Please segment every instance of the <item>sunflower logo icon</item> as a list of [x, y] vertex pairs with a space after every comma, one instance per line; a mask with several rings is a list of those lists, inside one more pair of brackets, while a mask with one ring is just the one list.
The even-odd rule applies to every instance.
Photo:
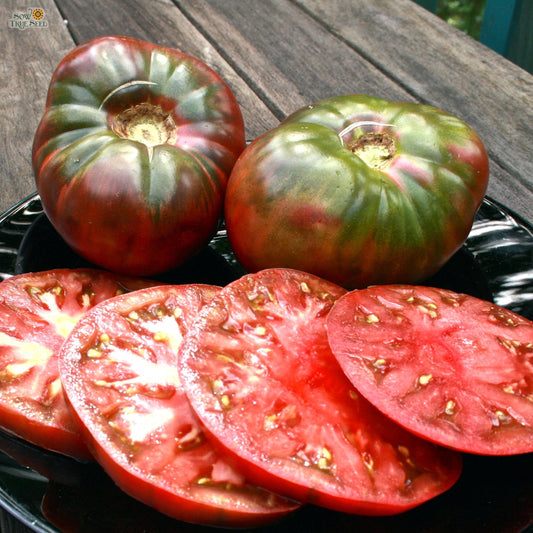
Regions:
[[38, 8], [35, 8], [32, 13], [32, 17], [36, 20], [40, 20], [44, 17], [44, 13], [42, 9]]

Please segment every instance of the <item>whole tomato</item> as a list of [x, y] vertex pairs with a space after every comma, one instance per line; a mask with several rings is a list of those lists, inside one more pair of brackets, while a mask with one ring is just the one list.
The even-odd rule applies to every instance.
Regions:
[[64, 58], [57, 68], [50, 83], [45, 112], [36, 133], [33, 146], [33, 165], [38, 190], [46, 214], [58, 232], [75, 251], [97, 265], [122, 273], [148, 275], [165, 271], [180, 265], [206, 245], [218, 227], [228, 175], [245, 145], [243, 119], [238, 103], [227, 84], [210, 68], [200, 61], [178, 51], [127, 37], [109, 36], [95, 39], [77, 47]]
[[346, 95], [321, 101], [291, 115], [276, 128], [262, 135], [245, 149], [234, 168], [229, 179], [225, 203], [225, 218], [229, 240], [237, 258], [249, 272], [271, 267], [286, 267], [307, 271], [349, 288], [357, 288], [380, 283], [418, 282], [434, 274], [458, 249], [467, 237], [486, 190], [489, 172], [487, 153], [478, 135], [463, 121], [434, 107], [410, 103], [396, 103], [363, 95]]

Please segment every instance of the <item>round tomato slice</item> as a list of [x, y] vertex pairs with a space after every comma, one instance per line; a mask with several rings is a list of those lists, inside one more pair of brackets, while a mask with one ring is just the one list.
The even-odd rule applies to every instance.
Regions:
[[460, 455], [419, 439], [382, 415], [358, 394], [344, 375], [329, 348], [326, 330], [326, 317], [337, 298], [345, 293], [344, 289], [309, 274], [288, 269], [272, 269], [245, 276], [223, 288], [203, 311], [182, 345], [180, 356], [180, 374], [191, 404], [209, 432], [234, 458], [241, 469], [258, 484], [300, 500], [342, 511], [366, 514], [391, 514], [409, 509], [448, 489], [458, 478], [461, 468]]
[[56, 269], [42, 272], [23, 274], [6, 279], [0, 283], [0, 425], [5, 429], [39, 446], [81, 459], [89, 459], [90, 455], [79, 434], [66, 405], [59, 376], [57, 354], [64, 340], [80, 317], [90, 308], [100, 302], [116, 295], [153, 284], [149, 281], [111, 274], [103, 271], [90, 269]]
[[178, 348], [199, 311], [219, 288], [206, 285], [191, 284], [156, 287], [118, 297], [95, 308], [83, 317], [64, 344], [60, 354], [60, 372], [65, 391], [87, 443], [99, 463], [120, 488], [131, 496], [175, 518], [185, 521], [227, 527], [256, 525], [275, 520], [296, 509], [300, 505], [250, 484], [220, 456], [206, 438], [182, 388], [178, 374]]
[[533, 451], [533, 322], [488, 301], [442, 289], [416, 286], [376, 286], [349, 293], [335, 304], [327, 320], [330, 345], [337, 359], [354, 386], [381, 411], [413, 433], [447, 447], [476, 454], [499, 455], [519, 454]]

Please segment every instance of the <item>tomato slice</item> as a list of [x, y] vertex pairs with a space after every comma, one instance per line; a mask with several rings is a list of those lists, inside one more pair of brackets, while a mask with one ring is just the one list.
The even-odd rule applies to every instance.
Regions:
[[60, 354], [60, 372], [67, 398], [74, 410], [87, 443], [100, 464], [120, 488], [130, 495], [168, 515], [184, 521], [221, 526], [243, 526], [256, 525], [278, 519], [300, 505], [250, 484], [220, 456], [206, 438], [182, 388], [178, 374], [178, 347], [199, 311], [219, 288], [214, 286], [190, 284], [158, 287], [124, 295], [104, 303], [85, 315], [65, 342]]
[[471, 296], [437, 288], [412, 286], [375, 286], [370, 288], [349, 293], [335, 304], [327, 320], [330, 345], [340, 364], [355, 387], [382, 412], [415, 434], [445, 446], [470, 453], [492, 455], [520, 454], [533, 451], [533, 322], [497, 305]]
[[6, 279], [0, 283], [0, 423], [3, 428], [39, 446], [81, 459], [89, 459], [90, 455], [77, 430], [66, 405], [59, 376], [57, 353], [64, 340], [81, 316], [90, 308], [100, 302], [121, 293], [147, 286], [154, 283], [145, 280], [116, 275], [93, 269], [57, 269], [42, 272], [23, 274]]
[[272, 269], [245, 276], [223, 288], [203, 311], [182, 345], [180, 357], [180, 374], [191, 404], [209, 432], [234, 458], [241, 469], [258, 484], [300, 500], [342, 511], [366, 514], [391, 514], [409, 509], [448, 489], [458, 478], [462, 467], [460, 455], [417, 438], [382, 415], [357, 393], [345, 376], [329, 348], [326, 330], [326, 317], [337, 298], [346, 293], [344, 289], [312, 275], [288, 269]]

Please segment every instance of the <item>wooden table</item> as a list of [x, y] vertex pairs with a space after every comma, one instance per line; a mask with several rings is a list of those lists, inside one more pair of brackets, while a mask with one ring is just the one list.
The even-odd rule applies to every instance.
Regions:
[[[491, 161], [491, 178], [488, 194], [528, 221], [533, 221], [533, 76], [453, 28], [409, 0], [151, 0], [54, 0], [3, 0], [0, 6], [0, 213], [35, 191], [30, 155], [33, 136], [43, 110], [47, 87], [53, 71], [63, 56], [77, 44], [105, 34], [128, 35], [179, 49], [203, 60], [221, 74], [233, 89], [243, 109], [248, 140], [273, 127], [292, 111], [326, 97], [348, 93], [367, 93], [392, 100], [421, 102], [433, 105], [459, 116], [474, 128], [485, 142]], [[42, 8], [44, 15], [40, 25], [20, 29], [21, 13], [28, 13], [29, 6]], [[5, 515], [2, 532], [27, 530]]]
[[44, 10], [46, 27], [21, 30], [9, 27], [10, 20], [24, 2], [5, 0], [0, 7], [0, 48], [2, 56], [0, 74], [0, 121], [2, 133], [0, 151], [0, 213], [35, 190], [30, 162], [31, 142], [43, 109], [48, 84], [53, 71], [63, 56], [77, 44], [101, 35], [116, 34], [132, 36], [180, 49], [205, 61], [221, 74], [235, 91], [244, 112], [248, 138], [252, 139], [298, 108], [322, 98], [347, 93], [372, 94], [393, 100], [425, 102], [457, 115], [471, 125], [483, 138], [491, 158], [491, 181], [488, 194], [528, 220], [533, 222], [533, 160], [531, 146], [533, 135], [533, 76], [448, 25], [409, 0], [296, 0], [215, 0], [175, 1], [93, 0], [90, 5], [81, 0], [44, 0], [32, 3]]

